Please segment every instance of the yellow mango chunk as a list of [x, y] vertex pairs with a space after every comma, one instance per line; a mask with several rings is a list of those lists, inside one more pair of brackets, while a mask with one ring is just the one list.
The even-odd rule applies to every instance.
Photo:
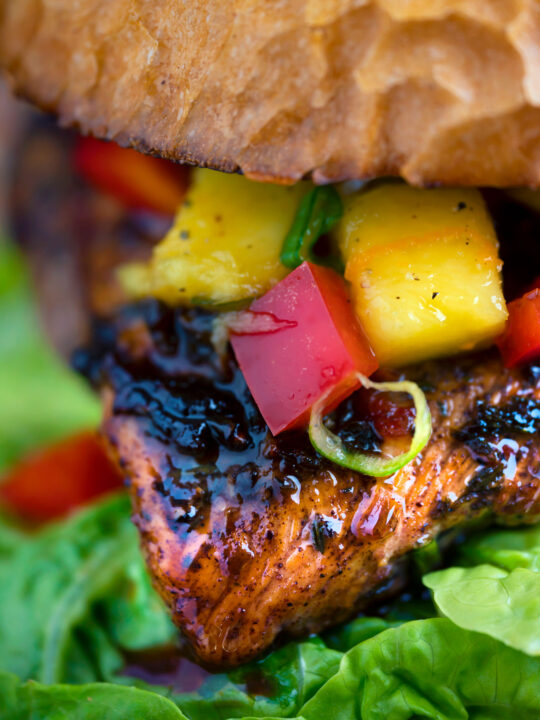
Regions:
[[498, 244], [492, 223], [480, 193], [476, 190], [441, 189], [425, 190], [388, 182], [344, 198], [344, 215], [334, 232], [346, 264], [346, 278], [351, 284], [355, 309], [382, 366], [395, 367], [431, 358], [454, 354], [488, 344], [503, 330], [507, 316], [506, 304], [502, 293], [501, 262], [498, 256]]
[[120, 279], [128, 294], [135, 297], [153, 296], [172, 305], [198, 303], [219, 304], [233, 302], [261, 295], [283, 278], [289, 272], [281, 263], [279, 258], [285, 236], [290, 228], [301, 198], [307, 188], [306, 183], [288, 187], [258, 183], [237, 175], [229, 175], [209, 170], [195, 169], [193, 175], [191, 187], [169, 233], [155, 248], [148, 264], [133, 264], [120, 270]]

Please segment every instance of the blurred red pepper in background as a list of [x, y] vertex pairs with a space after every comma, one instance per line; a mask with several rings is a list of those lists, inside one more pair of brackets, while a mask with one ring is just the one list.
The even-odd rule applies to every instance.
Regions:
[[528, 362], [540, 357], [540, 288], [536, 288], [526, 293], [520, 298], [508, 303], [509, 316], [504, 334], [496, 341], [506, 366], [511, 367]]
[[145, 155], [134, 150], [123, 148], [113, 142], [104, 142], [91, 137], [82, 137], [77, 140], [74, 152], [74, 163], [76, 171], [98, 189], [112, 196], [129, 208], [147, 210], [169, 215], [174, 215], [184, 200], [189, 180], [189, 169], [165, 160]]
[[247, 331], [240, 333], [232, 331], [231, 342], [242, 372], [260, 411], [274, 435], [289, 429], [307, 426], [313, 405], [332, 387], [327, 406], [328, 411], [336, 406], [360, 385], [356, 372], [370, 375], [378, 368], [378, 362], [354, 314], [343, 279], [334, 271], [305, 261], [267, 293], [252, 304], [248, 313], [275, 318], [275, 328], [249, 332], [250, 323], [246, 323]]
[[33, 454], [24, 459], [0, 481], [0, 502], [10, 510], [24, 519], [36, 522], [46, 522], [60, 517], [105, 493], [122, 487], [123, 481], [119, 473], [107, 456], [99, 437], [93, 432], [83, 432]]

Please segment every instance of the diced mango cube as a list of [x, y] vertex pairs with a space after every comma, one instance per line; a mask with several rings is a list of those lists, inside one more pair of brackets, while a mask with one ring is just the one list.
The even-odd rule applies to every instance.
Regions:
[[502, 290], [501, 272], [502, 264], [498, 256], [498, 244], [493, 226], [480, 193], [472, 189], [416, 189], [403, 184], [386, 183], [346, 197], [344, 215], [334, 232], [346, 263], [346, 279], [351, 283], [355, 310], [381, 364], [392, 367], [473, 349], [490, 343], [504, 328], [507, 312]]
[[129, 265], [121, 270], [120, 278], [128, 294], [137, 297], [154, 296], [172, 305], [196, 303], [220, 304], [237, 301], [262, 295], [289, 272], [280, 262], [280, 254], [285, 237], [291, 225], [301, 198], [308, 186], [304, 183], [288, 187], [258, 183], [237, 175], [229, 175], [209, 170], [198, 169], [193, 171], [192, 185], [168, 235], [155, 247], [150, 263]]

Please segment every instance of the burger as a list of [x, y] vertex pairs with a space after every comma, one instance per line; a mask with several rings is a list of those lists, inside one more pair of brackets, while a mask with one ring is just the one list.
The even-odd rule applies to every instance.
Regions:
[[[4, 0], [0, 5], [0, 63], [14, 92], [58, 117], [65, 130], [36, 115], [14, 153], [11, 189], [11, 226], [35, 281], [36, 295], [49, 337], [96, 394], [91, 397], [42, 347], [31, 369], [35, 386], [47, 386], [50, 402], [29, 401], [33, 414], [54, 416], [65, 401], [85, 404], [83, 427], [94, 424], [96, 397], [102, 407], [100, 425], [52, 447], [15, 461], [0, 487], [5, 516], [0, 535], [0, 708], [5, 718], [340, 718], [540, 718], [540, 391], [540, 103], [538, 99], [540, 18], [535, 1], [399, 1], [177, 2]], [[18, 250], [5, 249], [3, 301], [9, 334], [19, 327], [12, 294], [25, 281]], [[8, 353], [5, 366], [26, 378], [29, 367]], [[55, 521], [29, 528], [30, 518]]]

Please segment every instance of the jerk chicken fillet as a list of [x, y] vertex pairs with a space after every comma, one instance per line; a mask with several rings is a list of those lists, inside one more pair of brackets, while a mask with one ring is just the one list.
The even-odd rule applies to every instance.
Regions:
[[[113, 455], [129, 478], [136, 520], [154, 583], [200, 660], [212, 666], [239, 665], [262, 653], [284, 631], [293, 636], [319, 631], [353, 615], [394, 576], [404, 555], [457, 524], [489, 516], [501, 522], [532, 522], [540, 519], [540, 374], [536, 367], [508, 371], [495, 354], [483, 353], [406, 369], [407, 375], [425, 387], [435, 428], [430, 442], [421, 455], [391, 478], [372, 480], [328, 462], [315, 453], [304, 433], [288, 433], [273, 439], [260, 416], [232, 356], [219, 359], [210, 342], [212, 315], [199, 311], [171, 311], [153, 301], [121, 311], [112, 322], [97, 324], [92, 345], [77, 355], [76, 363], [101, 390], [106, 409], [103, 431]], [[354, 402], [350, 401], [347, 412], [354, 418]]]

